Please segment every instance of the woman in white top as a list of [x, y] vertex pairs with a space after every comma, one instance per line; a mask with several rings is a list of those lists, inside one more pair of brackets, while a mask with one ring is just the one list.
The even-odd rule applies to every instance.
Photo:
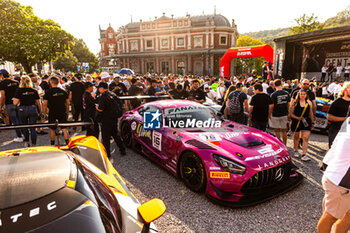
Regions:
[[219, 105], [221, 105], [223, 101], [225, 94], [226, 88], [224, 82], [220, 82], [219, 87], [217, 89], [217, 93], [216, 91], [217, 96], [217, 100]]

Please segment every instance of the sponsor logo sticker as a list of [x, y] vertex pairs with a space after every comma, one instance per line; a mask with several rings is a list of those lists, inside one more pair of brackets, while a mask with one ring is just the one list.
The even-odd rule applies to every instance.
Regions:
[[162, 134], [158, 133], [160, 132], [153, 131], [153, 134], [152, 139], [153, 137], [152, 143], [153, 147], [159, 150], [160, 152], [161, 150], [161, 144], [162, 138]]
[[226, 179], [229, 179], [230, 177], [230, 173], [228, 172], [210, 172], [210, 178]]
[[155, 112], [144, 112], [143, 116], [144, 122], [144, 128], [147, 129], [159, 129], [161, 125], [161, 114], [158, 110]]
[[134, 132], [135, 131], [137, 127], [137, 123], [135, 121], [131, 123], [131, 128]]

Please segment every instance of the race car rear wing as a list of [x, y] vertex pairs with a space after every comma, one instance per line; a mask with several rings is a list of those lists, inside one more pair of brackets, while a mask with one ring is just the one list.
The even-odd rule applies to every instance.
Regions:
[[127, 100], [142, 99], [155, 99], [170, 98], [170, 96], [168, 95], [151, 96], [144, 95], [141, 95], [139, 96], [119, 96], [118, 95], [119, 99], [123, 100]]

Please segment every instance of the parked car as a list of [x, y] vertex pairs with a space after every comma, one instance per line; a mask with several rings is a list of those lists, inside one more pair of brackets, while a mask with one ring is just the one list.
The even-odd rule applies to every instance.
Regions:
[[295, 188], [302, 180], [302, 175], [296, 171], [287, 148], [279, 139], [267, 133], [231, 121], [225, 120], [218, 116], [214, 110], [209, 107], [195, 102], [184, 100], [164, 100], [147, 103], [124, 114], [120, 121], [120, 128], [122, 137], [126, 145], [140, 152], [167, 170], [175, 176], [181, 178], [188, 188], [196, 192], [204, 192], [210, 198], [223, 204], [235, 207], [252, 205], [269, 199]]
[[0, 232], [10, 233], [15, 232], [48, 232], [52, 233], [59, 232], [71, 233], [82, 232], [86, 233], [109, 232], [157, 232], [156, 227], [151, 223], [165, 212], [165, 205], [160, 199], [154, 199], [141, 205], [126, 186], [124, 181], [108, 159], [103, 145], [94, 137], [78, 136], [71, 138], [68, 146], [60, 149], [53, 147], [36, 147], [4, 151], [0, 152], [0, 172], [2, 179], [0, 183]]

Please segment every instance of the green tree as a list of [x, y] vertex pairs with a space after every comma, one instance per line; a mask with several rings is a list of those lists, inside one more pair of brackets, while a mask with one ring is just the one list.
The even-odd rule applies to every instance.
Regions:
[[291, 34], [295, 34], [308, 32], [316, 30], [319, 30], [324, 28], [324, 24], [319, 22], [317, 16], [313, 16], [315, 15], [313, 14], [310, 16], [306, 16], [308, 15], [304, 14], [300, 17], [295, 19], [296, 24], [297, 25], [289, 28]]
[[18, 3], [11, 0], [0, 0], [0, 30], [1, 34], [0, 53], [0, 59], [10, 61], [16, 63], [20, 63], [26, 72], [28, 73], [32, 72], [32, 66], [38, 63], [43, 63], [55, 60], [57, 56], [69, 49], [73, 36], [61, 29], [61, 28], [58, 24], [51, 20], [44, 20], [34, 15], [32, 7], [28, 6], [23, 6]]
[[58, 57], [53, 63], [54, 69], [63, 71], [64, 72], [72, 71], [76, 71], [76, 65], [78, 61], [78, 60], [71, 51], [67, 50], [66, 53]]
[[[262, 68], [264, 60], [264, 58], [262, 57], [257, 57], [253, 58], [249, 58], [237, 59], [236, 66], [236, 74], [250, 73], [254, 70], [259, 74], [263, 73], [262, 72]], [[252, 46], [265, 45], [263, 44], [265, 43], [258, 39], [255, 39], [247, 35], [243, 36], [240, 36], [237, 40], [237, 47], [248, 47]]]

